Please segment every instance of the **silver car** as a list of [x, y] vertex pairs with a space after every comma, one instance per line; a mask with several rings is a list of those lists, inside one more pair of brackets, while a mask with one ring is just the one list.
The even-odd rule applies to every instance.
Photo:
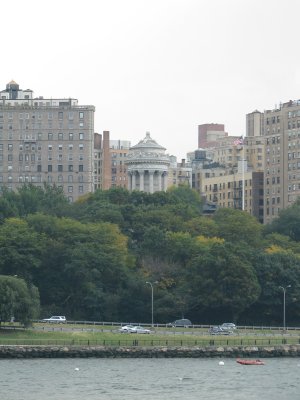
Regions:
[[133, 327], [129, 329], [129, 333], [145, 334], [149, 334], [152, 332], [148, 329], [144, 328], [141, 326], [133, 326]]
[[66, 317], [64, 316], [50, 316], [52, 317], [41, 320], [44, 322], [55, 323], [66, 323]]

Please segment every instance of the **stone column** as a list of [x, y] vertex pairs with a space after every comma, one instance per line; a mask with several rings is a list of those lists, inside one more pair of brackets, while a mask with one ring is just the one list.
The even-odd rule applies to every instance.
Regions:
[[128, 178], [127, 187], [130, 192], [132, 189], [132, 174], [128, 172], [127, 175]]
[[158, 180], [158, 190], [160, 191], [164, 190], [162, 188], [162, 172], [158, 171], [158, 176], [157, 174]]
[[162, 175], [162, 179], [163, 183], [162, 186], [162, 188], [165, 192], [167, 189], [167, 173], [165, 170]]
[[140, 188], [139, 190], [142, 191], [144, 191], [144, 170], [139, 170], [139, 174]]
[[150, 194], [153, 193], [153, 177], [154, 173], [153, 171], [149, 171], [149, 192]]
[[132, 174], [132, 186], [131, 190], [136, 190], [136, 171], [133, 171]]

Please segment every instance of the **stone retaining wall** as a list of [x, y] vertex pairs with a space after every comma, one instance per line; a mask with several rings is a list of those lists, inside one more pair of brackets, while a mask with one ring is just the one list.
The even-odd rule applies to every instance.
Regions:
[[6, 346], [4, 345], [0, 347], [0, 358], [86, 358], [90, 357], [107, 358], [206, 358], [210, 357], [229, 358], [242, 358], [246, 357], [259, 358], [282, 357], [300, 357], [300, 345], [265, 346], [265, 347], [248, 346], [190, 347], [117, 347], [95, 346]]

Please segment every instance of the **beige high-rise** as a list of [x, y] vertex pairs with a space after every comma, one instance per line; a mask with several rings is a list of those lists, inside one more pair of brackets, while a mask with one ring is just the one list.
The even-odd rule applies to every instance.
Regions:
[[9, 190], [14, 190], [26, 183], [31, 183], [42, 187], [44, 183], [57, 186], [63, 190], [69, 201], [73, 201], [83, 194], [93, 191], [94, 125], [94, 106], [88, 105], [79, 105], [78, 100], [70, 98], [58, 99], [54, 98], [48, 99], [41, 97], [34, 97], [31, 89], [21, 90], [16, 82], [12, 81], [6, 85], [6, 89], [0, 92], [1, 99], [0, 108], [0, 187], [6, 186]]
[[[256, 112], [247, 115], [247, 135], [252, 136], [258, 136], [252, 132], [259, 132], [259, 126], [261, 126], [260, 134], [264, 139], [265, 148], [264, 161], [264, 223], [268, 223], [277, 216], [281, 210], [286, 208], [293, 204], [300, 195], [300, 100], [291, 101], [281, 104], [273, 110], [267, 110], [262, 113]], [[256, 129], [251, 130], [251, 120], [256, 117]]]

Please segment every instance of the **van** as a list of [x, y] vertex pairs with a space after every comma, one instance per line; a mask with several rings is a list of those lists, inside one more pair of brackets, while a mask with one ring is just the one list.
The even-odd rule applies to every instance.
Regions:
[[192, 324], [190, 320], [188, 319], [178, 319], [180, 320], [176, 320], [168, 324], [166, 324], [170, 327], [183, 327], [187, 328], [192, 326]]

